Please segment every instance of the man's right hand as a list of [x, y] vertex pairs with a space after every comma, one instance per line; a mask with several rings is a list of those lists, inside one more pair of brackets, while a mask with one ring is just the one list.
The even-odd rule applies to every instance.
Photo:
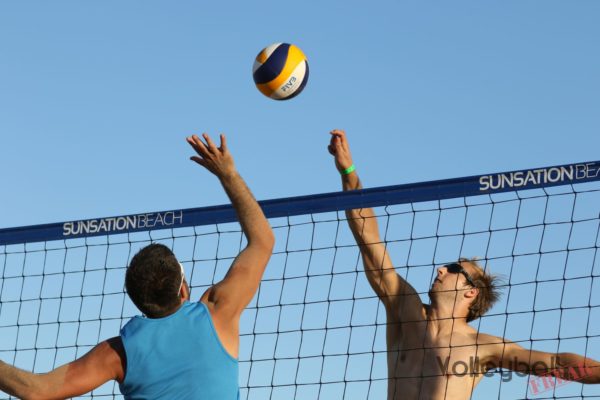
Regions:
[[221, 146], [217, 147], [207, 134], [203, 134], [204, 142], [196, 135], [187, 138], [188, 143], [194, 148], [198, 155], [190, 158], [201, 165], [218, 177], [235, 210], [243, 232], [247, 240], [247, 245], [234, 260], [223, 280], [213, 285], [202, 295], [201, 300], [209, 309], [218, 335], [226, 350], [234, 357], [238, 357], [239, 347], [239, 323], [240, 315], [255, 295], [274, 246], [274, 235], [264, 213], [235, 167], [232, 157], [227, 148], [225, 136], [221, 134]]
[[235, 174], [236, 170], [233, 159], [227, 147], [225, 135], [220, 134], [221, 146], [217, 147], [208, 134], [204, 133], [201, 135], [205, 139], [206, 144], [196, 135], [186, 138], [187, 142], [192, 146], [198, 155], [189, 158], [207, 169], [220, 179]]
[[345, 131], [341, 130], [333, 130], [330, 132], [331, 136], [330, 145], [329, 143], [328, 147], [329, 152], [334, 156], [336, 168], [340, 171], [345, 170], [353, 165], [352, 157], [346, 136]]

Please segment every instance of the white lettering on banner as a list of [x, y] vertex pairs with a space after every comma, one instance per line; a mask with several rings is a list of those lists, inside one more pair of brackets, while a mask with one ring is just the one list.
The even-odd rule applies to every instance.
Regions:
[[554, 167], [543, 169], [539, 169], [491, 175], [484, 175], [479, 178], [479, 191], [495, 190], [507, 188], [517, 188], [532, 185], [541, 185], [551, 183], [559, 183], [594, 178], [600, 176], [600, 166], [593, 163], [578, 164], [560, 167]]
[[63, 223], [63, 236], [73, 236], [86, 234], [117, 233], [137, 229], [162, 228], [174, 227], [183, 223], [183, 211], [170, 211], [162, 213], [151, 213], [122, 217], [115, 217], [99, 219], [70, 222]]

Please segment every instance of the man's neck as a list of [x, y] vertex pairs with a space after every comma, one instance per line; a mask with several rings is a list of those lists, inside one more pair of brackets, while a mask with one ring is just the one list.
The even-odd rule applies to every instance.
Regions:
[[466, 319], [466, 315], [463, 315], [450, 305], [451, 306], [445, 306], [432, 302], [431, 306], [428, 309], [427, 317], [428, 323], [428, 330], [435, 336], [451, 336], [451, 334], [468, 326]]

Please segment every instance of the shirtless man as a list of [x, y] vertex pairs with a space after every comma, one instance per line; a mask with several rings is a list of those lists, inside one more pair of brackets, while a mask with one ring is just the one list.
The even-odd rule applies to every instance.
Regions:
[[[475, 387], [485, 375], [491, 375], [498, 368], [515, 371], [520, 375], [533, 374], [549, 379], [575, 380], [584, 383], [600, 383], [600, 363], [573, 353], [549, 353], [527, 349], [505, 339], [481, 333], [468, 324], [488, 311], [499, 297], [496, 278], [483, 270], [475, 260], [464, 259], [438, 268], [436, 277], [429, 291], [431, 305], [423, 304], [416, 290], [395, 271], [384, 244], [380, 239], [377, 220], [372, 209], [346, 210], [347, 221], [360, 249], [367, 279], [385, 307], [387, 320], [386, 338], [388, 353], [388, 400], [406, 400], [469, 399]], [[328, 149], [335, 159], [335, 166], [341, 174], [343, 191], [362, 189], [362, 185], [355, 170], [345, 132], [334, 129]]]

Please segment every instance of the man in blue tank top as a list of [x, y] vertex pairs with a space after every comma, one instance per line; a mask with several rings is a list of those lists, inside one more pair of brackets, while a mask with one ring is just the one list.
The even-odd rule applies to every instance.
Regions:
[[145, 316], [132, 318], [121, 330], [121, 335], [100, 343], [83, 357], [45, 374], [34, 374], [0, 362], [0, 390], [23, 399], [62, 399], [84, 394], [111, 380], [117, 380], [125, 399], [142, 399], [237, 400], [239, 396], [238, 372], [239, 322], [241, 314], [256, 292], [274, 246], [274, 234], [260, 207], [237, 171], [222, 134], [219, 148], [205, 133], [203, 141], [195, 135], [186, 139], [198, 154], [190, 158], [217, 176], [233, 205], [248, 243], [233, 262], [224, 279], [207, 290], [198, 303], [189, 303], [190, 291], [182, 267], [170, 249], [160, 244], [152, 244], [139, 251], [133, 258], [127, 271], [125, 284], [129, 297]]

